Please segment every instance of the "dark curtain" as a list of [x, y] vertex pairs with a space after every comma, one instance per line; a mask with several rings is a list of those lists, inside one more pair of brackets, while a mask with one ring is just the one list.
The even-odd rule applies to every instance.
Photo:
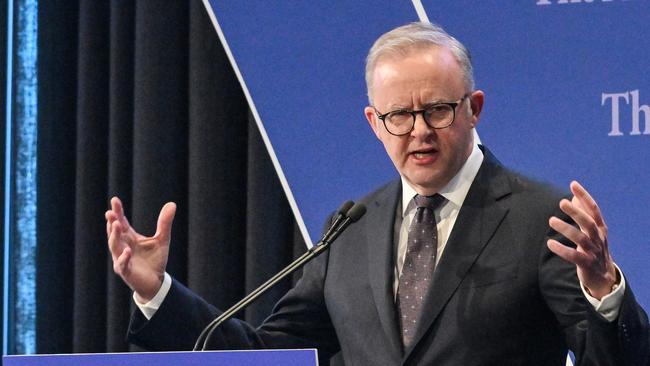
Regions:
[[[106, 241], [104, 213], [113, 194], [122, 198], [132, 225], [147, 236], [154, 233], [159, 210], [166, 201], [175, 201], [179, 207], [174, 224], [168, 272], [217, 306], [227, 308], [306, 249], [239, 84], [201, 1], [140, 0], [136, 1], [57, 0], [39, 2], [39, 82], [37, 324], [37, 353], [97, 352], [129, 351], [125, 336], [132, 304], [130, 291], [113, 272]], [[257, 324], [270, 312], [272, 305], [292, 284], [287, 280], [239, 316]]]

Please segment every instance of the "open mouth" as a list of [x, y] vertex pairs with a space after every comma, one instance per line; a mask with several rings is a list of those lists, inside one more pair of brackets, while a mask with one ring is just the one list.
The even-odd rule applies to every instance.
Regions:
[[431, 148], [433, 149], [424, 149], [412, 151], [410, 154], [412, 158], [419, 162], [423, 163], [427, 163], [435, 159], [436, 154], [437, 156], [438, 150]]
[[433, 155], [434, 152], [430, 151], [431, 152], [416, 152], [412, 154], [415, 156], [415, 158], [420, 159]]
[[438, 152], [437, 149], [433, 148], [427, 148], [423, 149], [419, 149], [411, 151], [410, 154], [411, 154], [417, 157], [430, 155]]

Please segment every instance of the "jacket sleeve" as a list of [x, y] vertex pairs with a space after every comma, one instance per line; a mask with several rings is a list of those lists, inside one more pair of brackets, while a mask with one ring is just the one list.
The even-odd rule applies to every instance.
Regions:
[[[213, 335], [208, 346], [211, 349], [304, 348], [316, 348], [319, 352], [319, 357], [324, 361], [339, 350], [338, 341], [329, 317], [323, 296], [323, 284], [326, 271], [327, 253], [324, 253], [306, 265], [301, 280], [276, 305], [270, 317], [257, 329], [245, 322], [237, 319], [232, 319], [222, 324]], [[156, 351], [191, 350], [202, 329], [223, 312], [211, 305], [174, 279], [171, 289], [158, 310], [149, 321], [136, 309], [132, 315], [127, 337], [130, 342], [149, 350]]]
[[[568, 346], [576, 356], [575, 366], [600, 366], [645, 365], [648, 361], [649, 328], [647, 315], [636, 301], [628, 280], [618, 318], [611, 323], [598, 313], [583, 296], [574, 265], [566, 262], [546, 248], [546, 238], [540, 254], [539, 275], [540, 291], [563, 331]], [[567, 240], [552, 230], [547, 235], [567, 244]], [[568, 220], [567, 216], [558, 211], [555, 216]]]

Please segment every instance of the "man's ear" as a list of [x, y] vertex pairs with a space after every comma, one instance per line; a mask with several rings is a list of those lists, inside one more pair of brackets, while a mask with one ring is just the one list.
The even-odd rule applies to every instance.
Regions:
[[469, 99], [472, 116], [472, 124], [475, 128], [479, 121], [484, 102], [484, 92], [480, 90], [476, 90], [470, 94]]
[[381, 126], [381, 122], [377, 117], [374, 108], [370, 106], [368, 106], [364, 108], [364, 114], [370, 126], [378, 139], [381, 140], [380, 133]]

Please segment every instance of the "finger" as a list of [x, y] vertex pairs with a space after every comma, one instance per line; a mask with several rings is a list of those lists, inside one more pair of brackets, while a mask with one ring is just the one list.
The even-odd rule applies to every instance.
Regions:
[[111, 210], [107, 210], [105, 213], [106, 225], [106, 230], [107, 238], [110, 237], [111, 227], [110, 214]]
[[596, 226], [596, 230], [598, 231], [600, 245], [605, 253], [609, 255], [608, 242], [607, 238], [608, 234], [608, 228], [598, 204], [588, 191], [577, 181], [573, 181], [570, 186], [571, 190], [574, 195], [574, 201], [579, 202], [581, 209], [590, 216], [590, 220], [592, 220]]
[[122, 223], [123, 227], [124, 230], [128, 230], [130, 227], [128, 220], [125, 215], [123, 205], [120, 199], [116, 196], [111, 199], [111, 206], [116, 216], [117, 220], [118, 220]]
[[584, 211], [569, 201], [564, 198], [560, 203], [560, 209], [569, 216], [577, 223], [580, 228], [587, 236], [593, 240], [601, 241], [601, 236], [597, 226], [593, 218]]
[[572, 248], [566, 246], [558, 241], [550, 238], [547, 242], [547, 245], [550, 250], [564, 260], [580, 267], [586, 267], [588, 264], [588, 260], [585, 255]]
[[581, 208], [589, 214], [594, 220], [597, 226], [601, 227], [605, 226], [604, 220], [600, 209], [596, 202], [586, 189], [577, 181], [573, 181], [570, 185], [570, 188], [575, 197], [580, 203]]
[[110, 236], [110, 235], [112, 224], [117, 218], [113, 210], [107, 210], [105, 213], [105, 217], [107, 224], [107, 237]]
[[116, 196], [115, 196], [111, 198], [111, 208], [115, 213], [118, 217], [123, 216], [124, 216], [124, 213], [122, 203], [120, 199]]
[[167, 202], [163, 207], [160, 212], [157, 224], [157, 228], [155, 236], [160, 237], [163, 241], [168, 242], [171, 236], [172, 223], [175, 216], [176, 210], [176, 204], [172, 202]]
[[120, 246], [120, 241], [122, 233], [121, 229], [121, 225], [119, 221], [116, 221], [112, 226], [108, 241], [109, 250], [111, 253], [114, 264], [117, 258], [123, 254], [125, 248], [121, 244]]
[[128, 264], [131, 257], [131, 250], [127, 247], [113, 263], [113, 268], [115, 273], [123, 277], [128, 275], [127, 270], [128, 272]]
[[118, 220], [118, 218], [116, 214], [113, 210], [109, 210], [105, 212], [105, 218], [109, 223], [113, 223], [113, 222]]
[[594, 245], [590, 239], [583, 232], [579, 230], [574, 226], [556, 217], [551, 217], [549, 220], [549, 226], [560, 234], [564, 236], [579, 247], [586, 251], [588, 251], [596, 249]]

